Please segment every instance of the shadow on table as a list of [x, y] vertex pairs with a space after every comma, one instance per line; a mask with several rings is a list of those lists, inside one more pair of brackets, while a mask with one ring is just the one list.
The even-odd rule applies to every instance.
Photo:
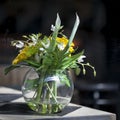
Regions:
[[22, 94], [16, 94], [14, 93], [15, 94], [8, 93], [10, 94], [5, 93], [4, 95], [4, 93], [0, 93], [0, 104], [3, 102], [10, 102], [11, 101], [19, 98], [22, 97]]
[[[30, 109], [27, 105], [28, 104], [22, 103], [6, 103], [8, 104], [1, 105], [0, 108], [0, 114], [5, 114], [20, 115], [37, 115], [39, 114], [35, 112]], [[80, 108], [81, 107], [75, 106], [69, 106], [65, 107], [65, 108], [62, 112], [55, 114], [52, 115], [55, 116], [53, 115], [62, 116], [66, 114], [74, 111]]]

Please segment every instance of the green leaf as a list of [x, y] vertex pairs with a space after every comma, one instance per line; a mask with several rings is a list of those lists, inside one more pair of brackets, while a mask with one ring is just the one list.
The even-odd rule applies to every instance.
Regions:
[[62, 28], [61, 25], [61, 21], [58, 13], [57, 16], [55, 23], [55, 30], [53, 32], [52, 38], [50, 42], [49, 51], [54, 51], [56, 46], [56, 39], [58, 35], [59, 30]]
[[37, 88], [38, 86], [39, 79], [37, 78], [38, 79], [34, 79], [30, 80], [32, 79], [27, 79], [26, 82], [27, 88], [28, 90], [31, 89]]
[[34, 67], [40, 67], [40, 64], [34, 61], [30, 60], [23, 60], [26, 62], [30, 65]]
[[68, 57], [64, 58], [59, 67], [65, 69], [73, 65], [80, 56], [83, 55], [84, 51], [81, 52], [70, 57]]
[[20, 65], [10, 65], [10, 66], [5, 68], [4, 73], [5, 75], [9, 74], [7, 73], [14, 69], [20, 67]]
[[61, 82], [65, 84], [69, 87], [70, 87], [70, 82], [68, 78], [67, 79], [67, 75], [63, 74], [60, 74], [59, 77]]
[[60, 29], [61, 23], [61, 21], [58, 13], [57, 12], [57, 17], [55, 22], [55, 26], [56, 30], [59, 29]]
[[76, 15], [76, 20], [72, 31], [71, 36], [70, 36], [68, 45], [70, 46], [72, 42], [78, 28], [80, 21], [80, 20], [77, 14]]

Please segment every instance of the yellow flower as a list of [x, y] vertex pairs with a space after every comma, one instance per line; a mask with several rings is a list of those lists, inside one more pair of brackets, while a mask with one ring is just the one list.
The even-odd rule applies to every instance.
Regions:
[[13, 65], [18, 64], [18, 63], [27, 59], [36, 53], [38, 50], [37, 46], [26, 46], [26, 47], [22, 49], [18, 55], [12, 62]]
[[74, 52], [74, 48], [73, 47], [75, 46], [74, 43], [72, 43], [69, 49], [70, 53], [73, 53]]
[[61, 38], [57, 37], [57, 39], [56, 39], [59, 44], [63, 45], [64, 49], [66, 45], [67, 45], [68, 41], [68, 39], [64, 37]]
[[[60, 50], [63, 50], [66, 46], [68, 43], [68, 39], [64, 37], [60, 38], [61, 37], [57, 37], [56, 41], [58, 42], [58, 46]], [[74, 52], [74, 48], [72, 47], [74, 47], [74, 43], [72, 41], [70, 48], [69, 47], [69, 52], [72, 53]]]
[[13, 60], [12, 64], [14, 65], [22, 61], [27, 59], [27, 57], [25, 53], [22, 53], [18, 54], [18, 56]]

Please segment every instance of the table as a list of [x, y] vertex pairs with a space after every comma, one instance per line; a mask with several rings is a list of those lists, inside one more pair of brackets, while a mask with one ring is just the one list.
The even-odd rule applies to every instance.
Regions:
[[[70, 103], [61, 113], [50, 115], [45, 116], [43, 115], [39, 115], [28, 108], [24, 101], [23, 97], [22, 96], [21, 91], [5, 87], [0, 87], [0, 120], [116, 120], [116, 114], [103, 111], [98, 110], [83, 106]], [[4, 104], [3, 102], [4, 100]]]

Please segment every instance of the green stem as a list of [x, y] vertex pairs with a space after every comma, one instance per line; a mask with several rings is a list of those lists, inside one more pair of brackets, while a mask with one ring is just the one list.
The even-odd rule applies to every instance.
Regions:
[[56, 98], [57, 95], [57, 87], [56, 82], [53, 82], [53, 91]]
[[36, 100], [38, 102], [39, 102], [41, 97], [43, 85], [44, 76], [45, 75], [41, 76], [40, 83], [36, 92], [37, 93]]
[[56, 97], [53, 93], [48, 84], [47, 82], [46, 85], [48, 88], [48, 89], [50, 92], [56, 103], [57, 103], [57, 101]]
[[42, 81], [38, 88], [36, 92], [37, 92], [36, 100], [37, 102], [37, 104], [40, 100], [41, 95], [42, 91], [43, 84]]
[[87, 66], [93, 69], [94, 75], [95, 77], [96, 75], [96, 71], [94, 67], [88, 63], [84, 64], [86, 63], [77, 63], [80, 64], [83, 68], [83, 74], [85, 74], [86, 70], [85, 71], [85, 66]]

